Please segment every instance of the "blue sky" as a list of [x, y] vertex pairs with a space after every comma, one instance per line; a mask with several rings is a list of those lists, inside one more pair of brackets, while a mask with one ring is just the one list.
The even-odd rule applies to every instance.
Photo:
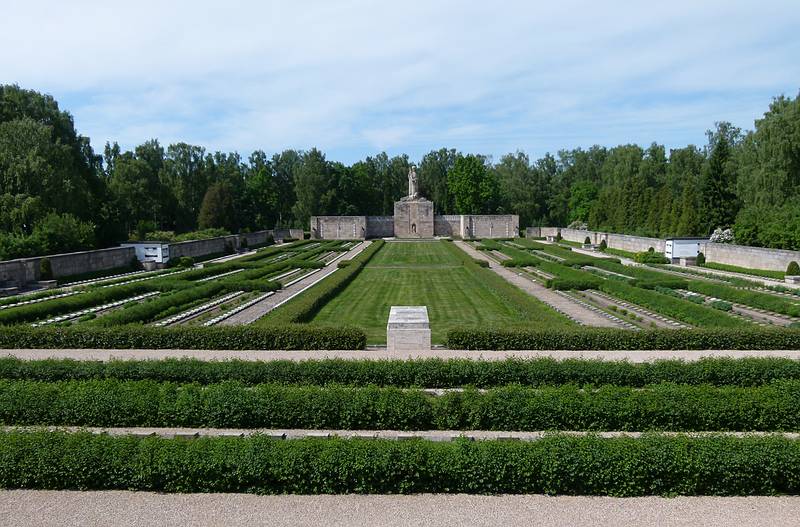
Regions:
[[705, 143], [704, 131], [723, 119], [750, 130], [776, 95], [796, 96], [800, 87], [800, 8], [796, 1], [545, 2], [523, 1], [286, 1], [98, 2], [77, 0], [73, 2], [17, 2], [4, 6], [0, 26], [0, 81], [52, 94], [74, 116], [78, 130], [100, 151], [105, 141], [117, 141], [126, 149], [154, 137], [165, 143], [183, 141], [247, 155], [257, 147], [271, 153], [288, 148], [321, 148], [331, 159], [349, 163], [381, 151], [419, 158], [426, 152], [444, 146], [498, 157], [520, 149], [535, 157], [564, 148], [659, 142], [671, 147]]

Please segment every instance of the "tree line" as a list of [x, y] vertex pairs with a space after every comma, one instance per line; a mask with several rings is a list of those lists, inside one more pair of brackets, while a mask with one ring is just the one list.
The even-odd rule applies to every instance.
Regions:
[[[101, 154], [75, 128], [72, 117], [50, 96], [13, 85], [0, 86], [0, 255], [3, 259], [105, 246], [163, 231], [186, 232], [201, 229], [223, 229], [232, 232], [279, 227], [307, 227], [311, 215], [392, 215], [394, 202], [406, 194], [409, 156], [378, 154], [348, 165], [327, 159], [321, 150], [288, 150], [270, 155], [258, 149], [245, 158], [236, 152], [211, 152], [200, 146], [182, 143], [163, 146], [155, 138], [127, 151], [107, 142]], [[509, 153], [496, 161], [486, 156], [444, 148], [426, 153], [416, 164], [422, 194], [433, 201], [437, 214], [518, 213], [521, 226], [556, 225], [584, 225], [590, 229], [648, 236], [708, 236], [715, 228], [732, 228], [737, 243], [800, 250], [800, 97], [775, 97], [752, 131], [743, 131], [724, 121], [707, 132], [707, 144], [667, 150], [660, 144], [567, 149], [533, 160], [523, 152]]]

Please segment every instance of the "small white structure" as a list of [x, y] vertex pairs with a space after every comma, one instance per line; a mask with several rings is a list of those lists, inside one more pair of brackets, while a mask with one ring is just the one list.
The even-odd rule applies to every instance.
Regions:
[[170, 257], [169, 244], [155, 241], [145, 241], [141, 242], [134, 242], [121, 244], [121, 247], [133, 247], [135, 251], [136, 257], [140, 262], [145, 263], [150, 262], [158, 264], [163, 264], [168, 262]]
[[683, 260], [689, 262], [696, 259], [700, 251], [701, 244], [709, 242], [707, 238], [670, 238], [665, 241], [665, 256], [672, 263], [677, 263]]
[[431, 335], [427, 306], [391, 306], [387, 327], [387, 351], [392, 352], [431, 350]]

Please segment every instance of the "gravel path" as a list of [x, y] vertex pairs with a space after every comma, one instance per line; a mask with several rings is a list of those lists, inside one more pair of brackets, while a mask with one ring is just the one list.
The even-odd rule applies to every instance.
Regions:
[[268, 297], [262, 301], [220, 322], [220, 325], [237, 325], [250, 324], [259, 319], [271, 311], [319, 282], [337, 270], [338, 259], [352, 259], [368, 246], [371, 242], [367, 241], [359, 244], [339, 258], [335, 259], [327, 264], [324, 268], [310, 274], [288, 286], [279, 290], [275, 294]]
[[800, 360], [800, 350], [620, 350], [598, 351], [548, 350], [509, 350], [505, 351], [485, 350], [460, 350], [438, 349], [410, 352], [388, 352], [384, 347], [365, 350], [163, 350], [141, 349], [0, 349], [0, 357], [14, 357], [26, 360], [61, 359], [107, 361], [112, 360], [151, 360], [185, 358], [210, 361], [235, 359], [242, 360], [288, 360], [295, 361], [332, 359], [355, 360], [376, 360], [455, 359], [492, 360], [550, 358], [557, 360], [576, 359], [607, 360], [624, 360], [634, 363], [679, 359], [686, 361], [695, 361], [705, 358], [735, 358], [776, 357]]
[[579, 527], [600, 525], [651, 526], [671, 527], [688, 525], [713, 527], [728, 525], [743, 527], [769, 525], [773, 527], [795, 526], [800, 515], [800, 497], [660, 497], [626, 498], [524, 495], [484, 496], [456, 494], [384, 495], [259, 496], [243, 494], [164, 494], [123, 491], [0, 491], [0, 518], [4, 525], [75, 526], [115, 525], [128, 527], [141, 526], [235, 526], [244, 525], [303, 526], [490, 526], [526, 525]]
[[481, 253], [465, 242], [461, 241], [453, 242], [471, 257], [489, 262], [489, 268], [509, 282], [530, 294], [559, 312], [560, 312], [582, 325], [600, 327], [624, 328], [624, 326], [613, 320], [597, 312], [587, 308], [573, 301], [569, 297], [560, 295], [517, 272], [498, 264], [495, 260]]
[[[392, 430], [345, 430], [323, 429], [273, 429], [257, 428], [249, 429], [169, 427], [91, 427], [69, 426], [0, 426], [0, 431], [60, 431], [71, 433], [82, 431], [113, 436], [129, 436], [142, 437], [157, 436], [165, 438], [226, 437], [238, 437], [256, 435], [262, 435], [276, 439], [287, 440], [310, 438], [328, 438], [332, 437], [372, 439], [403, 440], [414, 438], [440, 442], [464, 438], [472, 440], [504, 440], [537, 441], [555, 432], [549, 431], [498, 431], [476, 430], [426, 430], [414, 431]], [[662, 431], [661, 435], [700, 437], [711, 435], [716, 436], [746, 437], [755, 436], [777, 436], [794, 440], [800, 439], [800, 433], [794, 432], [676, 432]], [[590, 435], [605, 438], [629, 437], [638, 439], [644, 432], [630, 431], [608, 431], [604, 432], [570, 431], [559, 431], [556, 433], [577, 436], [585, 436]]]

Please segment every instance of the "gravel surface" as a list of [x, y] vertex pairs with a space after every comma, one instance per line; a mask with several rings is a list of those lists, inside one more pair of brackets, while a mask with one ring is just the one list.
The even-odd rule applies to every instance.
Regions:
[[580, 527], [601, 525], [648, 526], [767, 526], [797, 526], [800, 515], [800, 497], [734, 497], [622, 498], [525, 495], [490, 496], [458, 495], [420, 495], [258, 496], [239, 494], [162, 494], [120, 491], [85, 492], [67, 491], [21, 491], [0, 491], [0, 524], [5, 525], [69, 526], [223, 526], [253, 525], [290, 526], [350, 526], [365, 525], [396, 526], [496, 526], [523, 525]]
[[624, 326], [607, 317], [587, 308], [565, 296], [560, 295], [553, 291], [514, 271], [500, 265], [492, 259], [463, 241], [455, 241], [454, 243], [471, 257], [487, 261], [490, 269], [512, 284], [533, 296], [581, 325], [599, 327], [623, 328]]
[[749, 357], [782, 357], [800, 361], [800, 350], [633, 350], [589, 351], [553, 350], [481, 351], [438, 349], [410, 352], [388, 352], [384, 347], [363, 350], [175, 350], [111, 349], [107, 350], [89, 349], [0, 349], [0, 357], [15, 357], [25, 360], [38, 360], [56, 358], [82, 360], [154, 360], [172, 358], [192, 358], [200, 360], [290, 360], [294, 361], [332, 359], [359, 360], [406, 360], [436, 358], [445, 359], [457, 358], [479, 360], [531, 359], [545, 357], [560, 360], [570, 359], [625, 360], [633, 363], [650, 362], [658, 360], [679, 359], [687, 361], [695, 361], [708, 357], [744, 358]]
[[[61, 431], [73, 433], [80, 431], [117, 436], [126, 436], [147, 437], [153, 435], [166, 438], [225, 437], [236, 437], [254, 435], [262, 435], [277, 439], [327, 438], [331, 437], [399, 440], [419, 438], [431, 441], [451, 441], [462, 437], [472, 440], [508, 440], [535, 441], [554, 433], [550, 431], [532, 431], [438, 430], [406, 431], [398, 430], [344, 430], [322, 429], [268, 429], [260, 428], [252, 429], [157, 427], [90, 427], [68, 426], [0, 426], [0, 431]], [[795, 440], [800, 439], [800, 432], [725, 432], [709, 431], [707, 432], [655, 432], [661, 435], [700, 437], [711, 435], [716, 436], [746, 437], [761, 436], [778, 436]], [[595, 436], [605, 438], [627, 437], [640, 438], [644, 432], [628, 431], [589, 432], [581, 431], [560, 431], [556, 433], [577, 436]]]

